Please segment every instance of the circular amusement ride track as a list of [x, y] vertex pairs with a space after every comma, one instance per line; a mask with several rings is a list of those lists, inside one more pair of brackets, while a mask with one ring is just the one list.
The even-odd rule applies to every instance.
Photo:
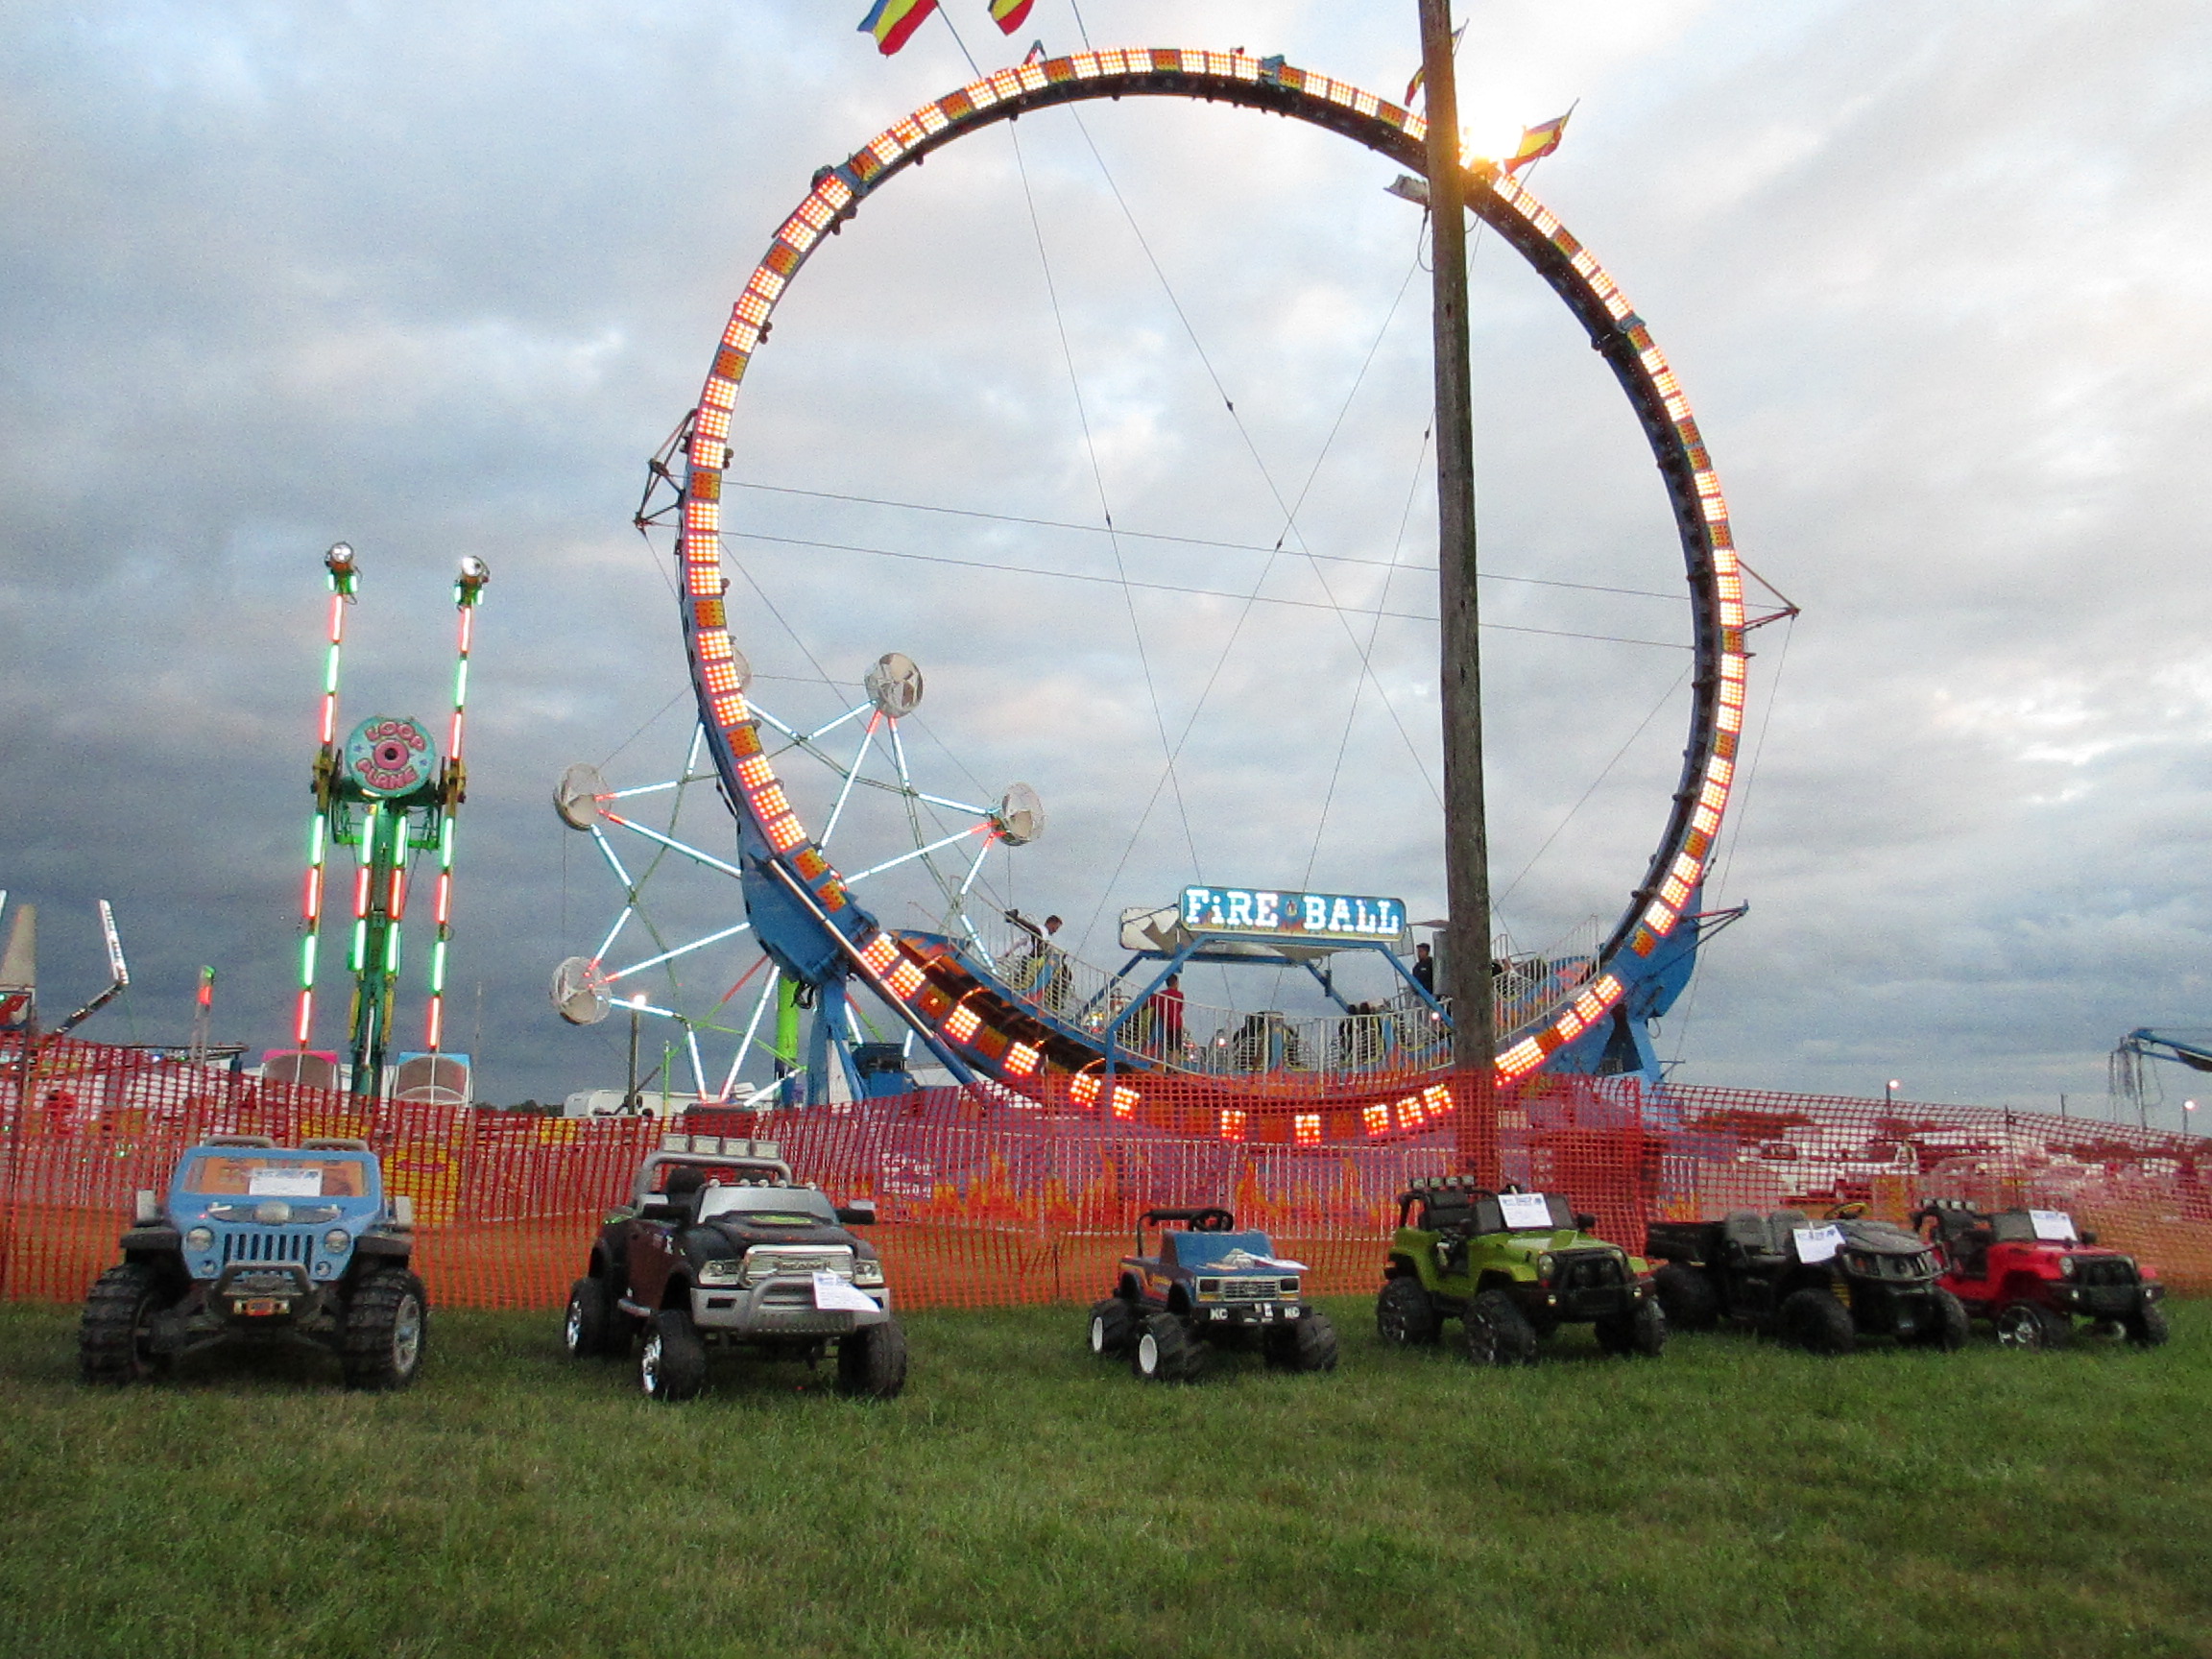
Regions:
[[[1368, 1073], [1355, 1089], [1289, 1078], [1190, 1075], [1168, 1060], [1106, 1050], [1094, 1035], [955, 939], [885, 927], [859, 903], [785, 795], [744, 685], [720, 552], [720, 507], [733, 404], [781, 297], [823, 241], [911, 163], [971, 132], [1032, 110], [1093, 100], [1148, 96], [1214, 102], [1294, 118], [1343, 135], [1418, 173], [1426, 173], [1424, 120], [1377, 95], [1271, 58], [1175, 49], [1094, 51], [1002, 69], [921, 108], [816, 178], [738, 296], [698, 402], [670, 453], [666, 475], [679, 490], [682, 625], [707, 748], [737, 819], [746, 908], [762, 946], [782, 972], [820, 988], [857, 980], [882, 998], [962, 1081], [989, 1079], [1046, 1104], [1189, 1127], [1201, 1118], [1236, 1138], [1316, 1140], [1342, 1132], [1395, 1133], [1421, 1129], [1451, 1105], [1438, 1045], [1430, 1044], [1394, 1073]], [[1744, 590], [1721, 493], [1695, 421], [1664, 356], [1614, 281], [1546, 206], [1494, 164], [1468, 157], [1467, 205], [1533, 269], [1575, 316], [1621, 383], [1649, 442], [1671, 498], [1692, 604], [1695, 660], [1690, 728], [1679, 783], [1642, 883], [1568, 994], [1501, 1030], [1496, 1080], [1510, 1084], [1547, 1068], [1587, 1072], [1615, 1030], [1655, 1007], [1638, 994], [1662, 979], [1671, 955], [1686, 975], [1697, 902], [1733, 782], [1745, 697]]]

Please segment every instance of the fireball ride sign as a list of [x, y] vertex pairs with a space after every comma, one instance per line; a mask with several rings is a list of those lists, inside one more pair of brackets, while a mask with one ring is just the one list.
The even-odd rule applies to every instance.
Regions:
[[1400, 899], [1204, 886], [1188, 886], [1182, 894], [1180, 922], [1189, 932], [1281, 941], [1301, 939], [1368, 943], [1400, 939], [1406, 931], [1406, 906]]

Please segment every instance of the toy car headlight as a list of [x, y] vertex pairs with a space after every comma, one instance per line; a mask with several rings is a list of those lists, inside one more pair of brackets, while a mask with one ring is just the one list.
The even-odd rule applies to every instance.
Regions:
[[744, 1264], [740, 1261], [719, 1260], [707, 1262], [698, 1271], [699, 1283], [705, 1286], [727, 1286], [738, 1284], [744, 1272]]
[[2059, 1269], [2062, 1276], [2070, 1278], [2074, 1276], [2076, 1269], [2075, 1260], [2070, 1256], [2061, 1256], [2059, 1262]]
[[1286, 1277], [1280, 1282], [1280, 1294], [1286, 1296], [1295, 1296], [1300, 1293], [1301, 1280], [1296, 1277]]
[[1220, 1295], [1222, 1281], [1217, 1278], [1200, 1278], [1196, 1283], [1197, 1293], [1202, 1297], [1212, 1297]]
[[1539, 1255], [1535, 1264], [1539, 1279], [1549, 1281], [1552, 1275], [1556, 1264], [1554, 1256], [1547, 1252]]
[[183, 1241], [187, 1249], [194, 1251], [204, 1251], [213, 1247], [215, 1237], [211, 1229], [204, 1225], [192, 1227], [185, 1235]]
[[880, 1260], [862, 1259], [854, 1262], [852, 1277], [854, 1286], [882, 1286], [886, 1280]]

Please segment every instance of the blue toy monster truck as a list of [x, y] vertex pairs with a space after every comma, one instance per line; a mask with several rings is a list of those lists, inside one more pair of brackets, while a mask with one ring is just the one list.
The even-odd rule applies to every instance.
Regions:
[[[1089, 1343], [1095, 1357], [1127, 1357], [1136, 1376], [1159, 1382], [1193, 1381], [1204, 1372], [1208, 1348], [1259, 1345], [1271, 1368], [1307, 1372], [1334, 1370], [1338, 1360], [1337, 1339], [1331, 1323], [1302, 1296], [1302, 1263], [1278, 1258], [1266, 1233], [1237, 1230], [1234, 1214], [1224, 1208], [1149, 1209], [1138, 1220], [1135, 1253], [1120, 1262], [1115, 1294], [1092, 1308]], [[1144, 1253], [1146, 1229], [1160, 1230], [1156, 1253]]]
[[224, 1340], [309, 1342], [336, 1353], [349, 1388], [386, 1390], [407, 1386], [419, 1369], [428, 1330], [425, 1287], [411, 1270], [413, 1205], [403, 1194], [386, 1201], [377, 1156], [359, 1140], [311, 1139], [286, 1148], [264, 1136], [214, 1136], [185, 1153], [175, 1171], [165, 1205], [152, 1190], [139, 1192], [134, 1224], [120, 1240], [125, 1261], [103, 1273], [86, 1297], [80, 1331], [80, 1372], [86, 1382], [122, 1384], [162, 1373], [183, 1353]]

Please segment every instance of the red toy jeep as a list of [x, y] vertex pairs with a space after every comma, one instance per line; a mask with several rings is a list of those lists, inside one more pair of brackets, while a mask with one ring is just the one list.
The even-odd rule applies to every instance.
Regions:
[[2066, 1212], [2016, 1209], [1985, 1214], [1960, 1199], [1936, 1199], [1912, 1216], [1914, 1227], [1927, 1227], [1947, 1257], [1942, 1285], [1959, 1297], [1973, 1317], [1991, 1320], [2001, 1345], [2026, 1349], [2056, 1348], [2071, 1340], [2077, 1316], [2120, 1329], [2136, 1344], [2152, 1347], [2167, 1341], [2168, 1324], [2160, 1303], [2164, 1291], [2155, 1272], [2120, 1252], [2096, 1247], [2096, 1234], [2080, 1232]]

